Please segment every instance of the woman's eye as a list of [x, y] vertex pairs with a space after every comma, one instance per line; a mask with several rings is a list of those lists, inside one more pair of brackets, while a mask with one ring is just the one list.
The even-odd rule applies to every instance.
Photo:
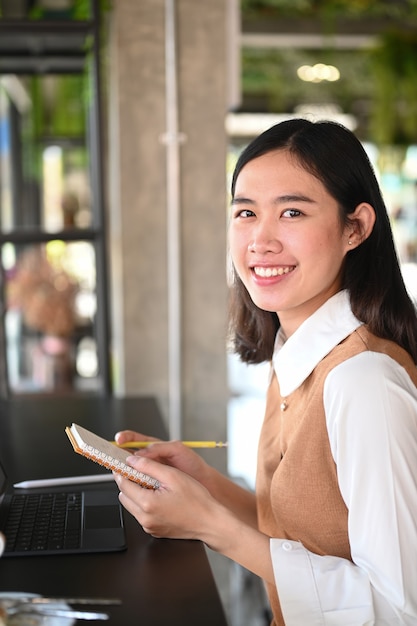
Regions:
[[288, 209], [283, 212], [282, 216], [291, 218], [298, 217], [302, 215], [302, 213], [300, 210], [296, 209]]
[[236, 218], [245, 218], [252, 217], [255, 215], [254, 212], [248, 209], [242, 209], [244, 210], [239, 210], [235, 215]]

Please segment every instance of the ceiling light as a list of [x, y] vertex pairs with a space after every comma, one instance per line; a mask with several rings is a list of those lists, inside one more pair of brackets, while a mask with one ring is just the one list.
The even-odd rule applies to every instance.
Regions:
[[336, 67], [332, 65], [327, 65], [322, 63], [318, 63], [312, 66], [308, 65], [300, 66], [297, 71], [297, 74], [300, 79], [307, 82], [313, 82], [317, 83], [319, 82], [326, 81], [333, 82], [339, 80], [340, 76], [340, 72]]

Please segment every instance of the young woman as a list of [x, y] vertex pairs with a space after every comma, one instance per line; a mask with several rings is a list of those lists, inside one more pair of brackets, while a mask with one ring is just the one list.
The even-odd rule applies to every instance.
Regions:
[[[161, 488], [151, 493], [117, 476], [121, 502], [154, 537], [196, 538], [257, 574], [266, 581], [275, 623], [290, 626], [324, 625], [417, 624], [417, 316], [403, 282], [386, 209], [373, 171], [362, 145], [351, 132], [336, 123], [292, 120], [273, 127], [254, 140], [240, 155], [233, 178], [229, 240], [235, 275], [232, 290], [231, 325], [235, 350], [248, 363], [272, 362], [265, 417], [259, 445], [256, 496], [243, 490], [206, 464], [198, 455], [178, 442], [159, 443], [131, 458], [131, 465], [159, 479]], [[116, 440], [143, 439], [142, 433], [119, 432]]]

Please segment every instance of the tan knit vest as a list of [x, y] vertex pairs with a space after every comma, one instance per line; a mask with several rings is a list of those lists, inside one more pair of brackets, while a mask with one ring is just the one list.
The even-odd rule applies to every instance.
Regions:
[[[270, 537], [285, 538], [300, 541], [309, 550], [320, 555], [332, 555], [351, 559], [347, 525], [348, 512], [340, 493], [337, 478], [337, 468], [332, 457], [326, 425], [323, 401], [323, 386], [328, 373], [336, 366], [349, 358], [366, 350], [388, 354], [406, 369], [417, 386], [417, 370], [410, 356], [394, 343], [375, 337], [363, 325], [337, 346], [320, 362], [312, 373], [296, 391], [285, 398], [285, 410], [281, 406], [284, 400], [281, 396], [277, 378], [273, 375], [267, 397], [266, 411], [259, 444], [257, 482], [256, 486], [259, 529]], [[272, 624], [285, 625], [280, 608], [276, 587], [267, 586], [274, 618]]]

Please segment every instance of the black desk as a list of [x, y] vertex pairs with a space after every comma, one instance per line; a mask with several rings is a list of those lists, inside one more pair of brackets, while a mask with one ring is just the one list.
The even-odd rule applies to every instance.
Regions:
[[[117, 626], [189, 626], [226, 626], [226, 620], [204, 547], [199, 541], [155, 539], [145, 534], [133, 517], [125, 511], [128, 550], [118, 553], [81, 556], [20, 557], [0, 559], [0, 591], [26, 591], [51, 596], [100, 596], [121, 598], [122, 606], [109, 607], [110, 620], [105, 623]], [[103, 471], [98, 466], [74, 453], [63, 430], [74, 421], [107, 438], [113, 438], [115, 432], [124, 428], [131, 428], [162, 438], [167, 436], [156, 404], [152, 398], [106, 398], [74, 397], [23, 398], [0, 402], [0, 453], [11, 482], [57, 476], [91, 474]], [[116, 488], [112, 482], [99, 487], [105, 489]]]

